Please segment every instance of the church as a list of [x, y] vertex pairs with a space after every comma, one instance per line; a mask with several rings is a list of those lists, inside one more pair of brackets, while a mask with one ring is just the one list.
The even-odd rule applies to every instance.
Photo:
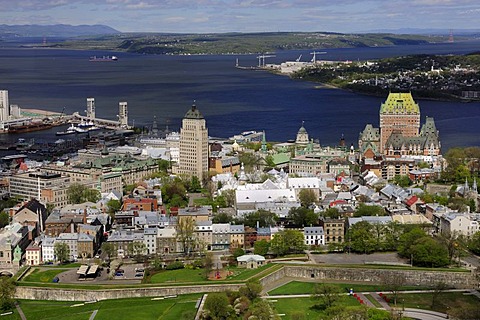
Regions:
[[367, 124], [359, 136], [359, 142], [360, 157], [363, 159], [372, 159], [380, 156], [384, 156], [396, 158], [407, 156], [439, 156], [441, 146], [439, 138], [439, 134], [432, 117], [427, 117], [425, 122], [420, 129], [420, 107], [414, 100], [411, 93], [389, 93], [385, 102], [381, 104], [379, 115], [380, 121], [380, 127], [376, 128], [371, 124]]

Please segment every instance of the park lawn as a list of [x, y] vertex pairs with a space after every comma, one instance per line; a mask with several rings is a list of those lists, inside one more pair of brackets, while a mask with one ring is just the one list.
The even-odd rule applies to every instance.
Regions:
[[[450, 310], [457, 309], [463, 309], [471, 307], [475, 308], [480, 308], [480, 299], [472, 295], [465, 295], [461, 292], [443, 292], [436, 298], [436, 302], [432, 309], [432, 293], [410, 294], [398, 294], [397, 301], [397, 306], [404, 306], [407, 308], [414, 308], [425, 309], [445, 313]], [[393, 299], [390, 303], [393, 307]]]
[[[314, 308], [316, 301], [309, 298], [282, 298], [268, 301], [275, 301], [272, 304], [278, 314], [285, 314], [280, 318], [288, 320], [292, 319], [292, 315], [299, 312], [303, 312], [305, 319], [318, 319], [321, 317], [326, 317], [326, 314], [321, 310]], [[345, 307], [357, 307], [362, 305], [358, 302], [355, 298], [351, 296], [343, 296], [339, 298], [336, 304]]]
[[52, 282], [54, 277], [69, 269], [64, 269], [54, 268], [56, 269], [46, 270], [34, 269], [29, 275], [25, 277], [22, 281], [29, 282], [35, 282], [50, 283]]
[[[271, 295], [279, 295], [302, 294], [313, 294], [315, 284], [321, 282], [310, 282], [292, 281], [282, 286], [267, 292]], [[325, 281], [325, 282], [338, 287], [342, 292], [349, 292], [351, 287], [355, 292], [371, 292], [388, 291], [387, 287], [383, 285], [365, 284], [361, 283], [351, 284], [331, 282]], [[418, 290], [423, 288], [415, 286], [404, 286], [401, 290]]]
[[[28, 319], [58, 320], [62, 319], [75, 320], [88, 320], [95, 309], [98, 310], [95, 320], [107, 320], [112, 319], [119, 320], [140, 319], [151, 320], [161, 319], [172, 320], [193, 319], [196, 312], [195, 306], [197, 301], [201, 296], [201, 294], [193, 294], [189, 295], [184, 295], [173, 298], [161, 300], [151, 300], [151, 298], [135, 298], [127, 299], [107, 300], [75, 307], [70, 307], [80, 302], [37, 301], [25, 300], [20, 301], [20, 305], [25, 314]], [[19, 319], [12, 317], [4, 319]]]
[[[227, 269], [233, 273], [232, 275], [227, 277], [227, 280], [246, 280], [256, 275], [265, 271], [265, 275], [269, 273], [274, 270], [281, 268], [281, 266], [279, 265], [271, 264], [267, 264], [265, 265], [260, 267], [256, 269], [253, 269], [239, 268], [235, 266], [229, 267]], [[268, 269], [273, 268], [270, 270]]]
[[204, 269], [189, 269], [183, 268], [185, 269], [169, 270], [163, 270], [156, 273], [151, 276], [149, 283], [172, 283], [193, 282], [199, 282], [206, 281], [204, 273]]

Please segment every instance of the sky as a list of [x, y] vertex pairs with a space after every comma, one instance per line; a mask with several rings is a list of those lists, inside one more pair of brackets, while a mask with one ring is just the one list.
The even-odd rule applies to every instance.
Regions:
[[228, 32], [323, 31], [352, 33], [383, 29], [415, 28], [456, 29], [480, 29], [480, 0], [294, 0], [69, 0], [0, 0], [0, 24], [16, 25], [29, 24], [70, 24], [75, 25], [86, 24], [90, 25], [99, 24], [107, 25], [122, 32], [161, 32], [184, 33]]

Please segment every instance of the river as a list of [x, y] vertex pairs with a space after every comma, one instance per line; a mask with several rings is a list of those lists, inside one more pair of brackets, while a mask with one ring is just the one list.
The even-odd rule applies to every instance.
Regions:
[[[336, 145], [343, 134], [347, 143], [357, 143], [358, 134], [368, 122], [378, 126], [378, 113], [381, 102], [386, 98], [366, 96], [331, 88], [315, 88], [316, 84], [292, 79], [262, 71], [239, 70], [234, 67], [236, 58], [244, 66], [256, 65], [256, 55], [178, 56], [146, 55], [115, 53], [120, 59], [116, 62], [89, 62], [89, 56], [111, 55], [111, 52], [1, 47], [0, 52], [0, 89], [9, 90], [10, 102], [24, 108], [33, 108], [61, 112], [64, 107], [67, 113], [77, 111], [84, 113], [87, 97], [95, 97], [98, 117], [115, 119], [118, 112], [118, 101], [128, 101], [130, 124], [137, 126], [150, 126], [154, 115], [158, 118], [159, 127], [164, 127], [168, 121], [170, 129], [178, 129], [181, 124], [181, 118], [194, 101], [205, 117], [210, 136], [227, 137], [245, 130], [265, 130], [268, 141], [284, 141], [294, 138], [302, 122], [310, 135], [324, 145]], [[480, 103], [445, 102], [417, 100], [421, 107], [422, 123], [427, 115], [435, 118], [444, 151], [453, 146], [480, 145]], [[328, 52], [316, 58], [329, 60], [362, 60], [421, 53], [440, 54], [463, 54], [480, 50], [480, 41], [407, 46], [318, 50]], [[15, 141], [20, 137], [41, 140], [54, 140], [56, 129], [18, 135], [0, 135], [0, 141]], [[303, 61], [311, 58], [310, 52], [299, 50], [276, 53], [276, 57], [266, 59], [268, 63], [278, 63], [296, 59], [301, 53]]]

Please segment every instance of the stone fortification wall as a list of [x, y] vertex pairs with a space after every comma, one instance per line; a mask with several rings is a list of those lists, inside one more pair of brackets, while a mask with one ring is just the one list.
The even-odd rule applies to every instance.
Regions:
[[273, 283], [280, 280], [286, 276], [285, 271], [285, 267], [282, 267], [282, 268], [264, 277], [259, 280], [263, 287], [271, 283]]
[[69, 301], [76, 301], [81, 302], [88, 301], [126, 298], [145, 297], [154, 297], [194, 293], [215, 292], [228, 290], [237, 291], [244, 284], [219, 284], [217, 285], [189, 286], [167, 287], [130, 288], [122, 289], [89, 290], [79, 289], [50, 288], [30, 287], [23, 286], [17, 287], [15, 297], [17, 299], [42, 300]]
[[323, 280], [329, 279], [343, 281], [347, 283], [355, 281], [360, 281], [378, 283], [384, 282], [384, 279], [400, 275], [405, 281], [405, 285], [431, 286], [439, 282], [443, 282], [452, 287], [457, 288], [474, 288], [479, 285], [472, 273], [468, 272], [425, 271], [413, 270], [400, 270], [356, 268], [331, 268], [308, 266], [285, 266], [284, 275], [288, 277]]

